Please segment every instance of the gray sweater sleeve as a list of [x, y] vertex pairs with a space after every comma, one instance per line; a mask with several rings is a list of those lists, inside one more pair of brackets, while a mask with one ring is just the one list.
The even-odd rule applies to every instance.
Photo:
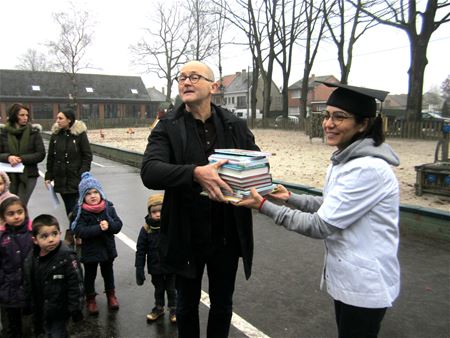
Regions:
[[336, 231], [340, 231], [341, 230], [327, 223], [321, 219], [317, 213], [306, 213], [299, 210], [294, 210], [285, 206], [280, 206], [269, 201], [266, 201], [260, 210], [261, 213], [271, 218], [279, 225], [283, 225], [286, 229], [297, 232], [306, 236], [318, 239], [324, 239]]
[[309, 212], [315, 212], [319, 209], [323, 202], [323, 197], [321, 196], [315, 196], [303, 194], [302, 195], [293, 193], [292, 192], [289, 198], [286, 202], [298, 209], [302, 211]]

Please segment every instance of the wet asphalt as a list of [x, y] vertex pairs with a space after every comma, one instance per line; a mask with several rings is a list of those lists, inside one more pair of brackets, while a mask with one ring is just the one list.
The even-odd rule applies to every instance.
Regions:
[[[337, 336], [332, 299], [319, 289], [323, 257], [323, 241], [310, 239], [275, 226], [270, 219], [255, 213], [254, 218], [255, 247], [252, 277], [246, 282], [241, 264], [238, 273], [234, 302], [234, 313], [242, 318], [230, 331], [230, 337], [320, 338]], [[120, 311], [108, 312], [100, 272], [96, 279], [97, 301], [100, 313], [96, 317], [86, 315], [85, 320], [78, 324], [70, 324], [71, 337], [177, 337], [177, 327], [170, 322], [167, 314], [153, 323], [146, 323], [146, 315], [154, 305], [153, 290], [149, 276], [142, 287], [135, 284], [134, 251], [132, 247], [144, 222], [147, 197], [153, 193], [142, 185], [138, 169], [95, 156], [91, 171], [101, 182], [109, 200], [115, 204], [118, 214], [124, 222], [122, 233], [132, 241], [125, 244], [121, 239], [115, 239], [119, 255], [114, 264], [117, 297], [120, 303]], [[393, 308], [389, 309], [382, 324], [379, 338], [414, 337], [433, 338], [450, 337], [450, 244], [424, 238], [402, 236], [399, 253], [402, 277], [401, 293]], [[31, 217], [50, 212], [60, 220], [63, 230], [68, 227], [63, 205], [55, 209], [41, 177], [28, 205]], [[206, 305], [200, 304], [202, 337], [206, 336], [205, 331], [208, 312]], [[207, 292], [207, 280], [204, 279], [203, 290]], [[39, 167], [45, 173], [45, 161]]]

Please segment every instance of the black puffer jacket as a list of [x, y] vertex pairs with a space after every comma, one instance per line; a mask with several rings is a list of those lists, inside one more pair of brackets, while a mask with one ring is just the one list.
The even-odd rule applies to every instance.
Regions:
[[160, 232], [160, 222], [151, 220], [151, 218], [147, 215], [145, 219], [146, 223], [141, 229], [139, 235], [136, 247], [135, 267], [140, 268], [144, 268], [146, 261], [147, 265], [148, 273], [152, 275], [155, 274], [161, 274], [168, 273], [161, 266], [158, 246], [159, 248]]
[[32, 308], [35, 315], [38, 319], [57, 318], [62, 319], [80, 313], [83, 307], [83, 301], [84, 293], [82, 272], [75, 252], [61, 242], [60, 246], [45, 256], [41, 257], [39, 255], [40, 248], [36, 245], [33, 251], [29, 254], [25, 262], [25, 269], [26, 293], [31, 302]]
[[49, 180], [54, 181], [54, 191], [61, 193], [77, 193], [81, 175], [82, 173], [90, 170], [92, 159], [92, 154], [86, 132], [88, 127], [81, 121], [76, 120], [70, 129], [67, 130], [59, 128], [56, 123], [52, 128], [52, 134], [49, 144], [47, 160], [47, 171], [45, 175], [45, 180]]
[[[122, 221], [118, 216], [112, 203], [107, 201], [105, 210], [103, 212], [96, 214], [82, 209], [78, 220], [74, 229], [75, 234], [82, 239], [81, 250], [81, 260], [83, 263], [102, 262], [109, 260], [113, 260], [117, 255], [114, 234], [117, 234], [122, 229]], [[102, 231], [99, 223], [103, 220], [107, 220], [109, 224], [108, 230]]]
[[15, 308], [27, 306], [24, 284], [24, 274], [23, 272], [24, 262], [28, 254], [32, 251], [33, 243], [29, 223], [29, 219], [26, 219], [22, 225], [17, 227], [6, 225], [0, 232], [0, 304], [4, 307], [13, 307]]
[[[30, 136], [26, 152], [20, 155], [22, 162], [25, 166], [24, 173], [27, 177], [38, 177], [39, 173], [37, 164], [43, 161], [45, 157], [45, 148], [43, 142], [42, 137], [40, 133], [42, 129], [41, 125], [37, 124], [32, 124], [31, 129]], [[15, 155], [20, 156], [18, 154], [12, 154], [8, 143], [8, 133], [5, 127], [5, 124], [0, 124], [0, 162], [9, 163], [7, 158], [11, 155]]]

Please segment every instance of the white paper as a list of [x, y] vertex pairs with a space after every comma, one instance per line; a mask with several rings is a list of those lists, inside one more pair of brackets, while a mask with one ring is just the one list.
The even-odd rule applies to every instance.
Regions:
[[16, 164], [18, 165], [13, 166], [9, 163], [0, 162], [0, 171], [3, 171], [9, 173], [23, 173], [24, 169], [24, 165], [22, 163]]
[[57, 207], [61, 204], [60, 203], [59, 199], [51, 184], [49, 184], [48, 183], [47, 188], [50, 194], [51, 199], [53, 203], [54, 209], [59, 208]]

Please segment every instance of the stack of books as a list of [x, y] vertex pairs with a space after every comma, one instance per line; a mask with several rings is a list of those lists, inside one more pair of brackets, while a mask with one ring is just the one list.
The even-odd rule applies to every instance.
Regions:
[[233, 193], [224, 192], [224, 196], [231, 201], [237, 201], [249, 197], [251, 188], [255, 188], [259, 194], [263, 196], [273, 191], [275, 186], [272, 182], [272, 178], [270, 173], [269, 162], [268, 158], [271, 153], [239, 149], [215, 149], [215, 153], [210, 155], [208, 159], [211, 164], [223, 160], [228, 160], [228, 162], [221, 166], [218, 171], [221, 178], [233, 189]]

